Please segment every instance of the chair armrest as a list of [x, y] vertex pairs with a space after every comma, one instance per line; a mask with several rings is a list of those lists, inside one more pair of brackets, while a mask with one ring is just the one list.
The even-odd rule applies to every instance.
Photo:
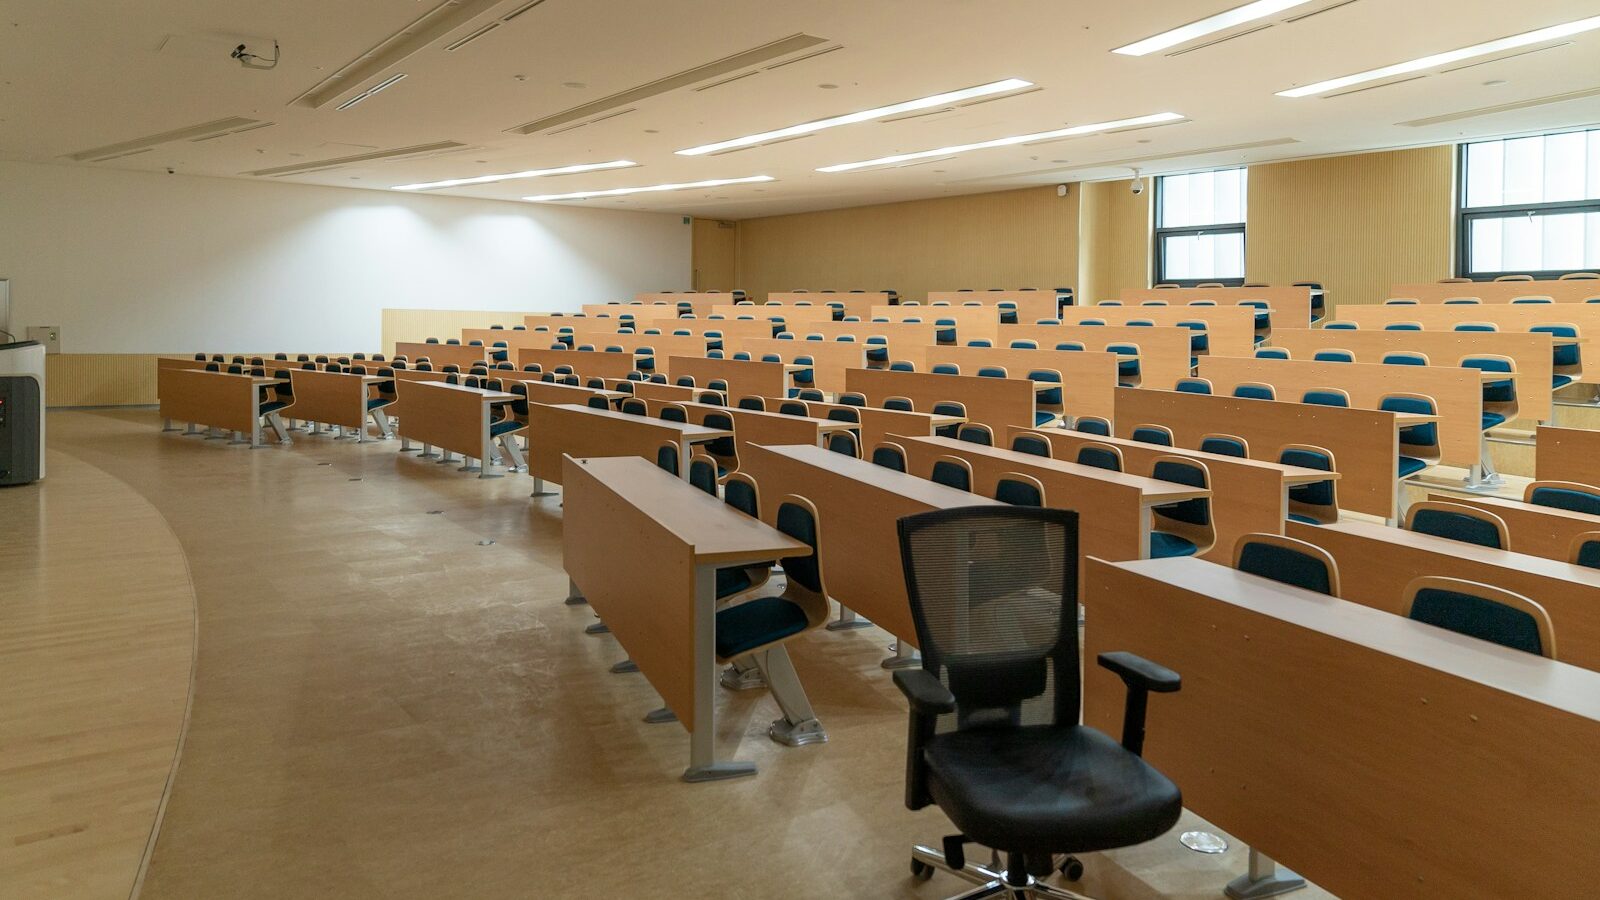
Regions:
[[912, 711], [919, 715], [936, 715], [953, 712], [956, 708], [956, 700], [947, 688], [930, 673], [923, 669], [906, 669], [894, 672], [893, 679], [896, 686], [909, 701]]
[[1145, 723], [1149, 692], [1153, 691], [1162, 693], [1179, 691], [1182, 678], [1175, 672], [1129, 652], [1111, 652], [1098, 655], [1098, 664], [1121, 677], [1127, 689], [1122, 740], [1123, 748], [1136, 755], [1141, 755], [1145, 734]]
[[1099, 665], [1117, 674], [1126, 685], [1157, 693], [1177, 692], [1181, 686], [1181, 677], [1178, 673], [1126, 651], [1103, 653], [1098, 656]]

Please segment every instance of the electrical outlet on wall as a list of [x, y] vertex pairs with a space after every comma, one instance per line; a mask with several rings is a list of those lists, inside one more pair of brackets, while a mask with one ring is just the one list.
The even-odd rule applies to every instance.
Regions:
[[26, 336], [28, 340], [37, 341], [44, 345], [47, 354], [53, 354], [60, 353], [60, 326], [29, 326], [26, 330]]

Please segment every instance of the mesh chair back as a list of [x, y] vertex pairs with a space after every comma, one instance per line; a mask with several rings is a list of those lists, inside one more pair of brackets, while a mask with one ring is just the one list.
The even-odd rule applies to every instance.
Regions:
[[939, 717], [935, 732], [1077, 723], [1080, 693], [1077, 621], [1077, 513], [1066, 510], [1006, 506], [941, 510], [903, 518], [898, 524], [903, 570], [925, 670], [939, 678], [957, 699], [956, 712]]

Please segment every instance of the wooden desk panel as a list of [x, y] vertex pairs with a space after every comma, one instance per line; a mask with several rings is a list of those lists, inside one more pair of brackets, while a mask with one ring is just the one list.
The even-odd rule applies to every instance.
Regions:
[[1333, 555], [1339, 565], [1344, 598], [1400, 616], [1404, 589], [1411, 580], [1422, 575], [1442, 575], [1483, 583], [1525, 595], [1545, 608], [1551, 618], [1560, 660], [1589, 669], [1600, 670], [1600, 571], [1517, 552], [1505, 551], [1348, 519], [1329, 526], [1310, 526], [1290, 521], [1286, 528], [1287, 535], [1318, 545]]
[[563, 327], [587, 324], [594, 327], [609, 325], [613, 327], [621, 327], [616, 319], [609, 317], [603, 318], [586, 316], [580, 313], [552, 313], [548, 314], [530, 314], [523, 317], [525, 328], [530, 331], [543, 329], [554, 332]]
[[432, 381], [397, 379], [399, 421], [398, 432], [401, 437], [480, 459], [485, 470], [488, 466], [490, 405], [484, 398], [492, 396], [510, 396], [488, 391]]
[[516, 359], [519, 369], [527, 365], [539, 365], [542, 372], [553, 372], [556, 367], [564, 365], [572, 367], [575, 374], [587, 377], [624, 378], [636, 369], [636, 361], [632, 352], [610, 352], [603, 350], [588, 351], [541, 349], [521, 349], [516, 352]]
[[832, 309], [825, 306], [798, 306], [790, 305], [766, 306], [754, 304], [729, 304], [714, 305], [710, 314], [721, 315], [730, 320], [738, 320], [744, 316], [760, 320], [769, 320], [778, 319], [795, 326], [801, 323], [833, 321]]
[[794, 325], [794, 332], [799, 339], [810, 333], [819, 333], [831, 341], [842, 335], [851, 335], [865, 345], [869, 337], [885, 337], [890, 360], [916, 360], [921, 347], [935, 345], [937, 326], [930, 323], [878, 322], [863, 321], [859, 322], [811, 322]]
[[1535, 471], [1537, 479], [1575, 482], [1583, 484], [1600, 485], [1600, 432], [1581, 429], [1539, 425], [1536, 432]]
[[1342, 898], [1495, 900], [1512, 897], [1577, 899], [1592, 895], [1593, 860], [1600, 859], [1600, 835], [1590, 825], [1600, 813], [1600, 762], [1591, 750], [1600, 739], [1600, 675], [1194, 560], [1177, 559], [1118, 563], [1090, 562], [1085, 594], [1085, 723], [1120, 736], [1125, 692], [1118, 677], [1093, 663], [1099, 653], [1130, 650], [1182, 674], [1181, 693], [1151, 696], [1144, 756], [1183, 788], [1185, 807]]
[[729, 406], [735, 405], [738, 398], [747, 396], [770, 397], [785, 397], [788, 380], [783, 364], [729, 359], [712, 359], [701, 357], [672, 357], [667, 363], [673, 376], [687, 375], [693, 377], [697, 387], [704, 387], [717, 378], [728, 384]]
[[[826, 418], [833, 409], [851, 409], [860, 420], [859, 427], [861, 455], [865, 459], [870, 459], [872, 450], [884, 441], [893, 440], [893, 436], [932, 436], [937, 427], [964, 422], [963, 418], [869, 407], [857, 407], [818, 401], [800, 401], [805, 404], [813, 418]], [[769, 398], [769, 404], [779, 402]]]
[[873, 306], [890, 304], [889, 295], [883, 292], [864, 292], [860, 293], [842, 292], [825, 293], [817, 292], [769, 292], [763, 305], [793, 306], [803, 304], [826, 307], [830, 304], [840, 304], [845, 315], [868, 316]]
[[1053, 349], [1057, 343], [1072, 341], [1081, 342], [1087, 351], [1102, 351], [1112, 343], [1129, 343], [1138, 345], [1142, 386], [1166, 390], [1173, 387], [1177, 380], [1190, 375], [1190, 341], [1192, 333], [1189, 329], [1172, 326], [1152, 326], [1015, 325], [1002, 327], [999, 346], [1007, 346], [1015, 339], [1034, 339], [1042, 349]]
[[773, 446], [810, 444], [821, 445], [824, 434], [853, 429], [853, 424], [814, 417], [786, 415], [774, 412], [753, 411], [701, 403], [651, 399], [645, 401], [650, 416], [659, 417], [662, 407], [670, 403], [683, 407], [690, 423], [703, 425], [707, 416], [722, 413], [732, 419], [736, 450], [740, 460], [744, 459], [749, 445], [755, 444]]
[[1580, 534], [1600, 531], [1600, 516], [1535, 505], [1517, 500], [1457, 494], [1430, 494], [1429, 499], [1473, 506], [1497, 515], [1506, 522], [1510, 538], [1509, 549], [1516, 552], [1567, 563], [1572, 542]]
[[886, 318], [891, 322], [903, 322], [909, 319], [919, 319], [922, 323], [937, 325], [938, 320], [945, 319], [955, 320], [956, 344], [964, 345], [973, 340], [987, 340], [999, 345], [1000, 314], [997, 307], [981, 307], [935, 306], [907, 304], [893, 306], [883, 305], [873, 306], [868, 315], [862, 318]]
[[401, 342], [396, 344], [395, 355], [406, 355], [410, 366], [423, 357], [428, 357], [436, 370], [447, 364], [454, 364], [465, 370], [477, 362], [487, 362], [487, 348], [464, 345], [455, 345], [439, 343], [411, 343]]
[[965, 404], [967, 421], [985, 424], [999, 434], [1008, 425], [1034, 426], [1036, 392], [1032, 383], [1021, 379], [1004, 379], [962, 375], [938, 375], [922, 372], [900, 372], [887, 370], [853, 369], [846, 373], [846, 390], [864, 394], [870, 406], [881, 407], [887, 397], [902, 396], [911, 399], [917, 412], [932, 412], [935, 403], [942, 401], [957, 401]]
[[845, 372], [849, 369], [866, 367], [866, 343], [859, 341], [855, 342], [764, 339], [741, 339], [729, 338], [724, 341], [724, 351], [729, 355], [737, 351], [749, 352], [757, 361], [765, 354], [778, 354], [785, 363], [795, 363], [797, 357], [808, 356], [814, 360], [811, 366], [816, 387], [828, 393], [839, 393], [845, 390]]
[[831, 597], [907, 643], [916, 646], [917, 639], [910, 612], [898, 542], [897, 522], [902, 517], [932, 510], [981, 505], [1000, 505], [995, 501], [810, 446], [755, 446], [741, 459], [741, 470], [755, 479], [761, 492], [763, 520], [774, 523], [778, 505], [775, 498], [791, 493], [805, 497], [817, 507], [820, 520], [820, 558]]
[[497, 348], [508, 350], [511, 358], [515, 357], [516, 350], [524, 347], [544, 349], [548, 347], [555, 339], [550, 331], [538, 331], [507, 329], [463, 329], [461, 335], [462, 344], [466, 344], [472, 340], [480, 340], [488, 351], [493, 352], [496, 348], [492, 345], [498, 341], [505, 341], [507, 348]]
[[[1079, 447], [1088, 443], [1106, 443], [1120, 448], [1129, 473], [1149, 477], [1156, 460], [1174, 455], [1205, 464], [1211, 476], [1213, 522], [1217, 537], [1216, 546], [1203, 557], [1224, 564], [1231, 564], [1234, 546], [1242, 535], [1253, 533], [1282, 534], [1288, 511], [1287, 491], [1293, 485], [1328, 479], [1328, 473], [1264, 461], [1241, 459], [1182, 448], [1162, 447], [1121, 438], [1110, 438], [1059, 429], [1045, 429], [1033, 433], [1043, 435], [1050, 443], [1054, 457], [1066, 460], [1074, 459]], [[1011, 428], [1004, 443], [1009, 447], [1013, 438], [1028, 429]]]
[[158, 366], [157, 385], [160, 416], [165, 419], [224, 429], [243, 434], [254, 434], [258, 424], [258, 394], [253, 379], [249, 376]]
[[666, 305], [676, 310], [678, 304], [686, 302], [690, 304], [695, 315], [703, 316], [708, 314], [712, 306], [735, 302], [733, 294], [719, 291], [709, 292], [645, 292], [635, 294], [631, 305]]
[[1206, 433], [1226, 433], [1247, 439], [1252, 458], [1276, 462], [1282, 447], [1290, 443], [1319, 445], [1333, 453], [1339, 475], [1338, 494], [1341, 508], [1394, 519], [1398, 446], [1394, 413], [1141, 389], [1117, 391], [1116, 435], [1128, 438], [1138, 424], [1161, 424], [1173, 429], [1176, 445], [1197, 448]]
[[635, 322], [638, 329], [654, 328], [670, 334], [673, 330], [688, 330], [693, 334], [707, 339], [710, 332], [720, 333], [723, 339], [743, 338], [770, 339], [773, 335], [773, 325], [765, 320], [747, 320], [696, 318], [650, 319], [641, 318]]
[[[1600, 304], [1518, 305], [1507, 304], [1447, 305], [1430, 304], [1405, 306], [1355, 305], [1342, 307], [1338, 318], [1359, 324], [1358, 330], [1382, 330], [1384, 326], [1396, 322], [1418, 322], [1428, 331], [1452, 331], [1457, 324], [1464, 322], [1487, 322], [1496, 324], [1501, 332], [1526, 332], [1535, 325], [1561, 323], [1575, 325], [1581, 337], [1600, 338]], [[1600, 367], [1589, 366], [1580, 382], [1585, 383], [1600, 383]], [[1595, 350], [1586, 355], [1594, 356]]]
[[562, 456], [596, 457], [638, 456], [654, 464], [657, 452], [664, 443], [679, 444], [680, 469], [686, 470], [692, 444], [728, 434], [723, 431], [569, 404], [553, 405], [530, 403], [529, 428], [528, 473], [538, 479], [553, 481], [561, 477]]
[[[1280, 403], [1298, 403], [1306, 391], [1318, 388], [1336, 388], [1348, 391], [1352, 407], [1376, 410], [1382, 397], [1391, 392], [1421, 393], [1432, 397], [1439, 415], [1438, 432], [1442, 463], [1465, 468], [1480, 463], [1482, 424], [1482, 380], [1479, 371], [1446, 366], [1389, 366], [1378, 364], [1219, 357], [1202, 358], [1199, 369], [1200, 376], [1211, 381], [1216, 394], [1229, 397], [1238, 383], [1257, 382], [1274, 386]], [[1320, 444], [1318, 440], [1308, 436], [1302, 443]]]
[[310, 370], [290, 369], [290, 379], [294, 394], [294, 403], [284, 414], [299, 419], [325, 424], [361, 429], [365, 428], [368, 387], [363, 376]]
[[1118, 386], [1116, 355], [1102, 352], [966, 347], [927, 346], [919, 348], [921, 354], [910, 357], [921, 372], [928, 372], [936, 364], [956, 364], [964, 375], [975, 375], [984, 366], [1004, 366], [1010, 379], [1026, 379], [1030, 370], [1051, 369], [1061, 374], [1063, 403], [1070, 416], [1100, 416], [1110, 419], [1114, 414], [1114, 394]]
[[672, 375], [669, 364], [670, 358], [681, 356], [703, 357], [708, 349], [705, 337], [691, 335], [647, 334], [641, 332], [630, 334], [595, 331], [580, 327], [574, 330], [574, 346], [589, 345], [602, 352], [608, 347], [620, 346], [627, 354], [636, 354], [641, 348], [648, 348], [653, 351], [657, 371]]
[[1087, 319], [1102, 319], [1109, 325], [1123, 325], [1132, 320], [1149, 320], [1160, 326], [1175, 327], [1183, 321], [1201, 321], [1207, 323], [1208, 355], [1253, 357], [1255, 332], [1254, 309], [1234, 306], [1120, 306], [1097, 305], [1084, 307], [1069, 307], [1061, 312], [1061, 322], [1068, 325], [1078, 324]]
[[1279, 286], [1263, 288], [1187, 288], [1165, 289], [1121, 289], [1120, 298], [1125, 305], [1137, 305], [1148, 300], [1165, 301], [1174, 306], [1187, 305], [1196, 300], [1214, 300], [1219, 306], [1237, 306], [1243, 300], [1258, 300], [1268, 302], [1273, 313], [1271, 318], [1273, 327], [1310, 327], [1312, 321], [1311, 288]]
[[1538, 280], [1529, 282], [1417, 283], [1400, 283], [1391, 285], [1389, 297], [1418, 299], [1422, 303], [1441, 304], [1447, 299], [1463, 297], [1476, 297], [1486, 304], [1497, 303], [1508, 304], [1516, 298], [1532, 296], [1549, 296], [1557, 303], [1579, 302], [1592, 297], [1600, 297], [1600, 280]]
[[1019, 324], [1033, 323], [1040, 319], [1057, 317], [1057, 304], [1054, 289], [1030, 291], [929, 291], [924, 306], [936, 307], [945, 304], [956, 306], [976, 304], [999, 307], [1002, 302], [1015, 304]]
[[[1270, 345], [1286, 349], [1293, 358], [1309, 360], [1320, 350], [1335, 348], [1351, 351], [1358, 363], [1381, 363], [1385, 354], [1402, 351], [1419, 352], [1427, 355], [1432, 366], [1442, 367], [1456, 366], [1463, 357], [1484, 353], [1509, 356], [1514, 360], [1517, 371], [1516, 380], [1522, 417], [1543, 421], [1551, 419], [1552, 340], [1548, 335], [1519, 332], [1390, 331], [1363, 329], [1274, 329]], [[1402, 386], [1393, 390], [1411, 390]]]

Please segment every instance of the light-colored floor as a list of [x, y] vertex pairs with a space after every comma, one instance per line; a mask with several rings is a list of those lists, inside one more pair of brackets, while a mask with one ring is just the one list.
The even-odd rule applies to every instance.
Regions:
[[[161, 432], [153, 410], [53, 412], [51, 478], [28, 494], [0, 493], [0, 514], [36, 494], [50, 515], [5, 518], [6, 544], [23, 552], [0, 552], [0, 579], [29, 578], [49, 588], [0, 607], [0, 648], [10, 648], [31, 604], [63, 602], [54, 585], [102, 579], [73, 598], [83, 608], [57, 630], [65, 636], [129, 613], [126, 583], [161, 588], [186, 604], [191, 577], [199, 630], [192, 717], [142, 894], [147, 898], [946, 897], [967, 886], [945, 875], [921, 885], [908, 878], [909, 846], [937, 840], [951, 829], [936, 809], [911, 814], [903, 805], [905, 705], [879, 664], [889, 638], [879, 630], [808, 634], [790, 652], [832, 740], [821, 746], [781, 749], [763, 735], [777, 708], [761, 691], [719, 697], [720, 748], [762, 766], [758, 777], [707, 785], [680, 784], [688, 743], [681, 727], [640, 722], [659, 701], [641, 676], [606, 673], [623, 654], [611, 637], [583, 635], [592, 613], [562, 604], [567, 584], [559, 559], [559, 498], [531, 500], [525, 475], [485, 481], [397, 451], [396, 442], [356, 443], [298, 435], [295, 447], [256, 450]], [[129, 658], [127, 666], [86, 669], [72, 657], [39, 655], [30, 679], [0, 681], [6, 700], [37, 702], [36, 712], [4, 728], [37, 732], [115, 704], [118, 720], [158, 696], [174, 710], [161, 748], [170, 762], [188, 648], [173, 636], [139, 633], [104, 641]], [[1212, 898], [1246, 863], [1241, 846], [1207, 857], [1179, 846], [1176, 831], [1203, 825], [1188, 817], [1174, 833], [1144, 846], [1088, 858], [1084, 892], [1111, 898]], [[92, 792], [41, 743], [36, 764], [0, 766], [5, 795], [34, 798], [63, 823], [82, 813], [150, 822], [163, 773], [154, 761], [137, 804]], [[39, 885], [22, 896], [126, 897], [143, 843], [130, 837], [114, 877], [50, 893], [45, 882], [77, 868], [80, 846], [22, 856], [4, 846], [6, 885]], [[138, 742], [105, 718], [106, 753], [136, 756]], [[147, 559], [130, 548], [165, 542], [168, 553]], [[107, 513], [111, 494], [145, 516]], [[164, 630], [182, 633], [187, 621], [177, 613]], [[625, 540], [617, 542], [617, 565], [629, 564]], [[190, 569], [175, 564], [174, 541]]]

